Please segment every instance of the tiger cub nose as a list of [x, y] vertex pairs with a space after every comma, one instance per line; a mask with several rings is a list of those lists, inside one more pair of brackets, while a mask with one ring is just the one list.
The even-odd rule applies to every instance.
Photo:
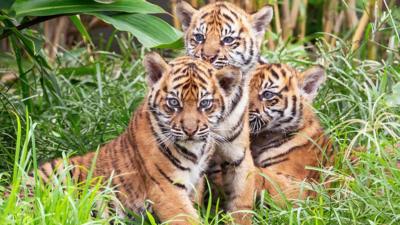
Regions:
[[212, 63], [217, 59], [217, 55], [212, 55], [202, 54], [202, 59], [210, 63]]
[[188, 136], [190, 137], [194, 135], [196, 132], [198, 128], [194, 126], [191, 127], [185, 126], [183, 128], [184, 133]]

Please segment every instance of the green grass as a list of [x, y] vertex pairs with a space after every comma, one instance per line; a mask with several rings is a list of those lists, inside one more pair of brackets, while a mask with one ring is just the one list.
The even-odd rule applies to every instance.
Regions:
[[[124, 51], [118, 54], [100, 50], [89, 55], [84, 48], [77, 48], [59, 55], [51, 71], [51, 85], [42, 85], [38, 71], [33, 71], [29, 79], [32, 107], [27, 118], [24, 103], [28, 99], [21, 99], [18, 85], [0, 87], [0, 156], [2, 160], [0, 178], [2, 192], [11, 183], [13, 188], [10, 197], [0, 197], [0, 224], [106, 224], [113, 220], [118, 224], [143, 224], [140, 220], [131, 222], [119, 217], [111, 211], [106, 219], [100, 216], [108, 204], [104, 204], [99, 209], [96, 203], [109, 201], [115, 198], [114, 191], [107, 181], [99, 182], [96, 178], [81, 184], [73, 184], [67, 174], [68, 167], [51, 186], [40, 184], [34, 191], [34, 197], [28, 195], [18, 196], [19, 188], [25, 194], [27, 190], [23, 180], [27, 170], [36, 167], [35, 163], [57, 157], [65, 157], [73, 153], [80, 154], [97, 149], [98, 145], [116, 137], [126, 128], [131, 114], [143, 98], [146, 88], [143, 82], [144, 76], [141, 60], [144, 50], [135, 48], [129, 38], [115, 38]], [[385, 58], [379, 61], [364, 60], [363, 53], [368, 46], [364, 45], [356, 52], [351, 52], [347, 43], [339, 40], [335, 49], [318, 42], [317, 47], [318, 61], [326, 65], [328, 78], [314, 105], [323, 124], [335, 142], [336, 159], [334, 168], [322, 171], [334, 181], [328, 191], [318, 184], [313, 187], [318, 193], [318, 198], [299, 201], [282, 208], [274, 204], [267, 194], [254, 210], [254, 220], [260, 224], [400, 224], [400, 170], [397, 163], [400, 158], [400, 114], [399, 95], [400, 77], [399, 52], [394, 50]], [[315, 58], [310, 56], [301, 44], [282, 45], [277, 52], [264, 51], [264, 55], [273, 62], [285, 62], [302, 70], [315, 63]], [[223, 214], [218, 206], [207, 205], [199, 209], [206, 224], [217, 224], [231, 218]], [[350, 163], [353, 156], [358, 158], [357, 163]], [[394, 34], [395, 43], [399, 44], [400, 38]], [[97, 215], [91, 215], [90, 210], [97, 210]], [[151, 216], [146, 223], [153, 224]]]

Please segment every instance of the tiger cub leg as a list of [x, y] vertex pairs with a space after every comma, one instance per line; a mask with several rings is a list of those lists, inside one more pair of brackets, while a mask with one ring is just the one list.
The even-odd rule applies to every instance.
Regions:
[[152, 208], [159, 220], [163, 222], [166, 222], [171, 225], [179, 225], [196, 224], [200, 224], [198, 214], [190, 198], [185, 189], [181, 189], [172, 184], [167, 181], [168, 183], [158, 180], [159, 183], [154, 185], [152, 189], [149, 193], [148, 197], [153, 203]]
[[[252, 216], [250, 213], [237, 212], [237, 211], [248, 210], [252, 210], [255, 190], [255, 179], [254, 175], [255, 169], [253, 161], [249, 147], [248, 134], [247, 132], [242, 132], [242, 134], [232, 142], [223, 146], [222, 146], [225, 157], [224, 161], [221, 166], [222, 168], [224, 191], [227, 196], [226, 205], [226, 211], [233, 212], [232, 216], [237, 224], [246, 225], [251, 224]], [[227, 154], [229, 154], [229, 158], [227, 161]]]
[[294, 177], [275, 170], [271, 168], [260, 168], [260, 171], [256, 178], [256, 189], [259, 196], [262, 190], [266, 190], [269, 194], [275, 203], [283, 207], [286, 203], [286, 200], [295, 199], [303, 199], [307, 197], [307, 190], [302, 190], [301, 185], [301, 180], [299, 180]]

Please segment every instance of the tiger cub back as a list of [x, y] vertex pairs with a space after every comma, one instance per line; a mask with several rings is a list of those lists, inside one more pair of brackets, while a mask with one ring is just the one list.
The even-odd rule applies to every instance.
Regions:
[[[228, 100], [232, 89], [239, 85], [241, 77], [239, 70], [231, 68], [216, 70], [209, 63], [190, 57], [180, 57], [167, 64], [158, 54], [153, 53], [146, 56], [144, 60], [144, 65], [147, 72], [147, 80], [149, 91], [144, 101], [134, 114], [125, 132], [100, 148], [92, 176], [108, 178], [113, 174], [112, 184], [117, 188], [117, 197], [127, 209], [140, 214], [146, 209], [145, 200], [150, 200], [152, 209], [157, 217], [163, 222], [170, 221], [169, 224], [179, 224], [198, 223], [199, 219], [191, 199], [194, 193], [193, 187], [197, 185], [208, 166], [208, 162], [214, 152], [215, 132], [226, 109], [225, 105]], [[92, 152], [82, 156], [77, 156], [70, 159], [68, 163], [75, 166], [70, 175], [78, 182], [86, 179], [95, 153]], [[64, 161], [57, 159], [40, 166], [38, 171], [41, 178], [47, 182], [52, 182], [52, 172], [64, 169]]]
[[271, 178], [272, 184], [262, 176], [258, 176], [256, 183], [257, 192], [266, 189], [278, 203], [283, 201], [272, 183], [276, 183], [288, 199], [303, 198], [313, 194], [313, 192], [301, 191], [301, 181], [320, 181], [320, 173], [307, 167], [329, 167], [333, 159], [333, 153], [331, 143], [320, 124], [319, 120], [313, 111], [312, 102], [316, 95], [319, 88], [325, 79], [324, 70], [317, 66], [300, 73], [284, 64], [260, 64], [256, 69], [250, 84], [251, 88], [249, 110], [250, 114], [251, 144], [252, 155], [256, 165], [262, 173]]

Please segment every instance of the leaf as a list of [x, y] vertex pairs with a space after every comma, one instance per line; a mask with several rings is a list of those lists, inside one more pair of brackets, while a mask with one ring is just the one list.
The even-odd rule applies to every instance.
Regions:
[[28, 16], [47, 16], [52, 15], [73, 14], [77, 14], [95, 12], [100, 12], [102, 11], [107, 12], [114, 11], [130, 13], [142, 13], [146, 14], [157, 13], [165, 13], [165, 11], [160, 7], [151, 3], [147, 2], [143, 0], [120, 0], [107, 4], [105, 4], [93, 1], [83, 0], [32, 0], [28, 1], [20, 1], [16, 2], [13, 6], [17, 17]]
[[151, 213], [146, 210], [146, 214], [149, 221], [151, 225], [157, 225], [157, 224], [154, 217], [153, 217]]
[[392, 94], [386, 96], [386, 100], [388, 104], [389, 105], [393, 107], [400, 106], [400, 83], [398, 83], [394, 85], [392, 89]]
[[174, 49], [180, 49], [184, 48], [184, 42], [182, 37], [176, 41], [172, 43], [164, 44], [158, 46], [155, 48], [165, 49], [163, 48]]
[[148, 48], [152, 48], [156, 47], [163, 46], [177, 42], [182, 36], [182, 32], [177, 30], [161, 19], [157, 17], [151, 15], [143, 14], [120, 14], [108, 16], [103, 14], [95, 13], [90, 14], [97, 17], [105, 22], [110, 24], [114, 26], [117, 30], [127, 31], [133, 34], [138, 40], [141, 43]]
[[9, 9], [11, 7], [15, 0], [1, 0], [0, 3], [0, 9]]
[[115, 2], [115, 0], [93, 0], [96, 2], [104, 4], [109, 4]]
[[38, 54], [42, 47], [44, 42], [39, 38], [41, 37], [34, 32], [36, 31], [30, 30], [26, 30], [20, 31], [14, 28], [12, 28], [13, 33], [20, 39], [28, 53], [32, 56], [30, 57], [34, 57]]
[[68, 17], [70, 18], [72, 22], [75, 26], [82, 36], [85, 43], [93, 43], [89, 34], [87, 30], [83, 24], [81, 20], [79, 15], [75, 15]]

